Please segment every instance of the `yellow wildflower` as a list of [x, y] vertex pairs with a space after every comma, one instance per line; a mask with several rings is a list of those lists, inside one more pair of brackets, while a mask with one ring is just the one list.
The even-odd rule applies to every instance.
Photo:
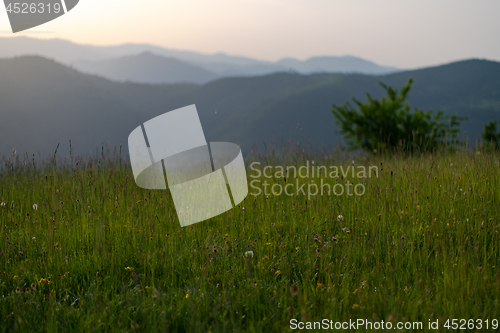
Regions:
[[358, 304], [353, 304], [352, 309], [356, 309], [360, 306]]
[[125, 267], [125, 270], [130, 271], [134, 269], [131, 267]]
[[277, 274], [281, 274], [281, 272], [282, 271], [278, 270], [274, 273], [277, 275]]
[[44, 278], [42, 278], [41, 280], [40, 278], [39, 284], [43, 284], [42, 285], [46, 283], [48, 281]]
[[186, 294], [185, 298], [188, 299], [189, 298], [189, 294]]

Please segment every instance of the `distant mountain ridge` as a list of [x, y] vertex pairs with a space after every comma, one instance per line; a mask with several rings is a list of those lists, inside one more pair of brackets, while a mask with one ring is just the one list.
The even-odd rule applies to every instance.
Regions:
[[98, 61], [78, 61], [72, 65], [79, 70], [86, 73], [95, 74], [116, 81], [127, 81], [141, 83], [157, 84], [166, 83], [179, 83], [186, 82], [203, 84], [220, 77], [219, 76], [203, 68], [180, 61], [174, 58], [159, 56], [153, 54], [149, 52], [145, 52], [135, 56], [126, 56], [110, 60]]
[[322, 57], [313, 57], [303, 61], [291, 58], [287, 58], [277, 61], [278, 64], [296, 71], [302, 74], [325, 73], [349, 73], [372, 74], [386, 74], [399, 71], [397, 68], [380, 66], [370, 61], [351, 56], [331, 57], [324, 56]]
[[[0, 58], [7, 58], [26, 55], [38, 55], [56, 60], [61, 63], [73, 66], [85, 72], [96, 74], [106, 78], [145, 83], [164, 83], [181, 82], [204, 83], [216, 78], [223, 77], [252, 76], [292, 71], [303, 74], [322, 73], [357, 73], [378, 75], [396, 72], [398, 68], [381, 66], [369, 61], [352, 56], [334, 57], [314, 57], [303, 61], [291, 58], [282, 59], [276, 62], [263, 61], [246, 57], [232, 56], [220, 53], [210, 55], [189, 51], [174, 50], [146, 44], [126, 44], [114, 46], [102, 46], [82, 45], [59, 39], [41, 40], [24, 37], [0, 38]], [[153, 66], [142, 56], [145, 52], [157, 56], [155, 62], [158, 67]], [[131, 68], [127, 67], [124, 58], [128, 58]]]
[[[409, 100], [410, 106], [425, 109], [443, 110], [447, 114], [456, 113], [470, 118], [461, 127], [462, 134], [466, 131], [472, 145], [487, 121], [500, 119], [500, 63], [483, 60], [469, 60], [441, 66], [380, 76], [353, 74], [322, 74], [304, 75], [296, 73], [280, 73], [255, 77], [221, 78], [203, 85], [185, 84], [166, 84], [160, 85], [121, 83], [82, 73], [51, 60], [36, 56], [26, 56], [12, 59], [0, 59], [0, 155], [10, 155], [14, 147], [19, 154], [40, 154], [44, 158], [61, 142], [58, 155], [68, 155], [68, 140], [72, 140], [74, 153], [81, 154], [107, 143], [113, 147], [122, 144], [125, 150], [129, 133], [140, 124], [156, 116], [187, 105], [196, 104], [207, 141], [226, 141], [238, 143], [247, 154], [254, 143], [261, 147], [263, 142], [269, 143], [292, 138], [303, 146], [308, 143], [318, 148], [321, 144], [334, 146], [342, 142], [342, 137], [335, 133], [338, 128], [330, 111], [332, 104], [341, 104], [353, 97], [365, 101], [367, 91], [376, 99], [384, 93], [378, 81], [400, 88], [411, 76], [414, 80]], [[299, 134], [296, 130], [298, 123], [302, 129]]]

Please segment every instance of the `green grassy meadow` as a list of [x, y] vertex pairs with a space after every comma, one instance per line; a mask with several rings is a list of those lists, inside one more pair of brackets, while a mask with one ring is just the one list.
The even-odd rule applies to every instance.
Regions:
[[[44, 163], [16, 157], [5, 158], [0, 179], [0, 238], [0, 332], [289, 332], [291, 319], [304, 322], [328, 319], [335, 322], [361, 319], [390, 322], [422, 322], [425, 332], [429, 321], [439, 320], [440, 331], [447, 319], [500, 320], [500, 153], [492, 151], [461, 150], [409, 156], [403, 154], [359, 156], [352, 158], [340, 152], [309, 154], [291, 154], [281, 158], [274, 156], [247, 156], [246, 164], [259, 160], [262, 166], [301, 165], [307, 160], [314, 160], [316, 165], [359, 166], [378, 166], [379, 176], [359, 180], [347, 175], [348, 181], [366, 183], [365, 195], [316, 195], [309, 199], [303, 195], [250, 195], [232, 211], [181, 229], [169, 191], [144, 190], [135, 185], [128, 160], [101, 155], [71, 163], [48, 161]], [[274, 176], [270, 183], [285, 185], [298, 180], [291, 176], [286, 179]], [[346, 182], [340, 177], [326, 180], [331, 184]], [[318, 183], [320, 179], [316, 177], [300, 181]], [[255, 173], [247, 167], [249, 182]]]

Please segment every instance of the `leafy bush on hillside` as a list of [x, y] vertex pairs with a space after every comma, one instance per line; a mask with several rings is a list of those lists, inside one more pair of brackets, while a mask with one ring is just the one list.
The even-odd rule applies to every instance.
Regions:
[[483, 134], [482, 132], [482, 137], [484, 141], [485, 144], [493, 146], [494, 148], [498, 148], [500, 145], [500, 133], [497, 132], [497, 121], [490, 121], [489, 123], [485, 125], [485, 128]]
[[432, 110], [426, 112], [416, 109], [412, 112], [406, 100], [413, 81], [410, 77], [407, 84], [399, 91], [389, 86], [379, 83], [386, 91], [387, 95], [380, 100], [374, 99], [367, 93], [368, 103], [362, 103], [353, 97], [353, 101], [360, 110], [355, 110], [352, 105], [348, 102], [341, 106], [333, 105], [331, 110], [340, 126], [340, 133], [344, 134], [351, 148], [356, 149], [360, 148], [369, 151], [373, 151], [379, 148], [395, 148], [401, 146], [411, 151], [416, 150], [433, 150], [442, 142], [456, 143], [456, 138], [459, 131], [458, 127], [465, 118], [454, 115], [449, 117], [448, 122], [444, 120], [443, 112], [439, 111], [434, 115]]

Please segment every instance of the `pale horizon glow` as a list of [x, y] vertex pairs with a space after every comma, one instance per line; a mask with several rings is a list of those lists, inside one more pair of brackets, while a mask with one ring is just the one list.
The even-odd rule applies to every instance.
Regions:
[[410, 1], [392, 0], [174, 0], [167, 1], [153, 0], [134, 1], [128, 0], [80, 0], [79, 4], [71, 11], [56, 20], [23, 32], [12, 35], [5, 8], [0, 9], [0, 37], [25, 36], [42, 39], [60, 38], [81, 44], [103, 45], [115, 45], [127, 43], [146, 43], [172, 49], [188, 50], [211, 54], [219, 52], [270, 61], [275, 61], [285, 57], [291, 57], [303, 60], [313, 56], [335, 56], [352, 55], [376, 62], [377, 64], [402, 68], [419, 68], [471, 58], [478, 58], [500, 61], [500, 45], [498, 41], [500, 0], [485, 0], [478, 2], [467, 0], [414, 0]]

